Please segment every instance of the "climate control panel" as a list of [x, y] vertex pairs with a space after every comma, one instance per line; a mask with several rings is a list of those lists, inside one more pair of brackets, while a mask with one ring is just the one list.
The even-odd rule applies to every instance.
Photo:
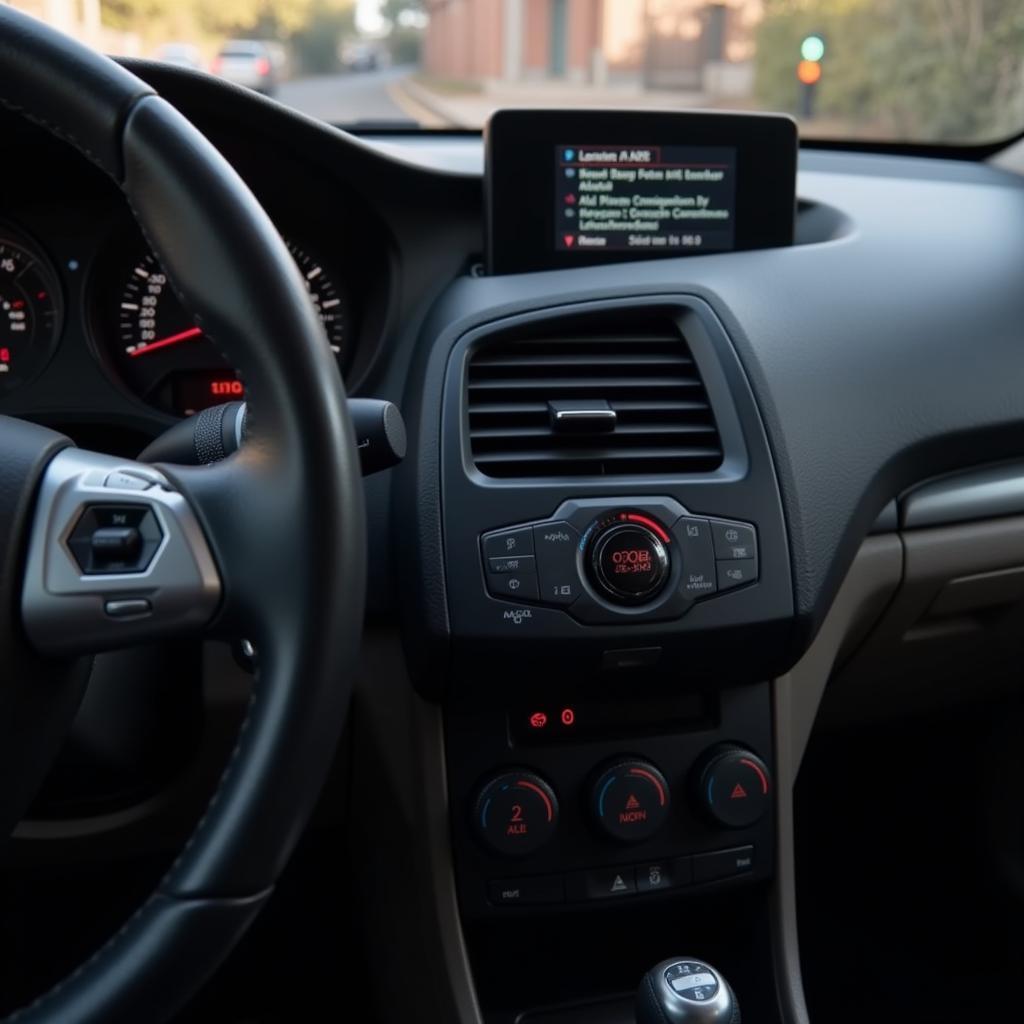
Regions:
[[[478, 839], [497, 855], [516, 859], [534, 853], [557, 836], [559, 800], [551, 785], [542, 777], [526, 770], [507, 769], [486, 780], [474, 804], [473, 820]], [[641, 843], [654, 837], [668, 821], [671, 808], [671, 786], [658, 767], [648, 760], [621, 758], [595, 772], [587, 796], [591, 826], [612, 840], [627, 844]], [[742, 747], [730, 745], [707, 752], [691, 772], [687, 786], [694, 809], [711, 823], [728, 830], [754, 827], [768, 811], [770, 788], [768, 768], [756, 754]]]
[[[761, 683], [697, 695], [691, 702], [685, 693], [638, 695], [631, 686], [612, 696], [534, 698], [529, 704], [510, 703], [503, 711], [489, 702], [448, 708], [447, 742], [452, 831], [461, 908], [472, 917], [509, 913], [513, 907], [572, 911], [595, 905], [634, 902], [639, 910], [654, 899], [767, 880], [773, 872], [774, 831], [770, 686]], [[570, 712], [571, 724], [563, 724], [556, 709]]]
[[757, 533], [754, 523], [693, 515], [671, 498], [652, 498], [619, 506], [602, 499], [577, 499], [563, 503], [551, 519], [497, 529], [481, 535], [481, 553], [486, 589], [492, 597], [520, 604], [536, 604], [565, 610], [580, 622], [596, 624], [679, 618], [696, 602], [758, 582], [759, 572]]

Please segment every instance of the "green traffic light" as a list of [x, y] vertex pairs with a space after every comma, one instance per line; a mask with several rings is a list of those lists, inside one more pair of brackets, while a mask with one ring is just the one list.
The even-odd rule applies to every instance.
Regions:
[[820, 36], [814, 35], [809, 35], [803, 39], [800, 50], [801, 55], [804, 60], [816, 62], [822, 60], [825, 53], [825, 45], [824, 41]]

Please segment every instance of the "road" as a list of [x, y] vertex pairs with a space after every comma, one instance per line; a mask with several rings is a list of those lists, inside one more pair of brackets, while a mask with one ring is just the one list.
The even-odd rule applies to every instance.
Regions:
[[411, 67], [397, 67], [378, 71], [317, 76], [297, 79], [282, 83], [276, 97], [280, 102], [315, 118], [338, 124], [350, 124], [356, 122], [417, 121], [417, 109], [406, 101], [397, 87], [402, 80], [413, 72]]

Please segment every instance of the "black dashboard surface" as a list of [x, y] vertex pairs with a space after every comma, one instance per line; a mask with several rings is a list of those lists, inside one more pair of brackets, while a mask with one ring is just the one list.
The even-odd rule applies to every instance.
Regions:
[[[693, 296], [707, 303], [724, 326], [753, 388], [779, 478], [793, 569], [794, 602], [803, 644], [820, 622], [854, 553], [882, 507], [905, 488], [937, 473], [1019, 454], [1024, 407], [1024, 180], [982, 164], [806, 151], [800, 159], [798, 242], [794, 247], [490, 278], [473, 272], [482, 252], [482, 143], [473, 137], [389, 136], [358, 139], [206, 77], [133, 65], [223, 149], [286, 231], [301, 222], [304, 241], [341, 267], [369, 268], [358, 290], [361, 329], [348, 372], [356, 393], [405, 402], [421, 386], [417, 376], [442, 319], [451, 337], [506, 316], [579, 302], [657, 295]], [[56, 356], [32, 384], [0, 400], [0, 412], [32, 416], [74, 432], [96, 447], [99, 427], [131, 432], [142, 442], [170, 422], [124, 394], [93, 358], [87, 318], [88, 266], [128, 214], [98, 171], [36, 130], [5, 118], [3, 129], [18, 158], [5, 166], [0, 218], [29, 230], [62, 269], [67, 300], [66, 327]], [[392, 529], [414, 528], [403, 516], [430, 518], [431, 509], [392, 508], [387, 474], [367, 482], [374, 564], [370, 606], [383, 611], [392, 601]], [[69, 258], [80, 259], [81, 270], [69, 278]]]

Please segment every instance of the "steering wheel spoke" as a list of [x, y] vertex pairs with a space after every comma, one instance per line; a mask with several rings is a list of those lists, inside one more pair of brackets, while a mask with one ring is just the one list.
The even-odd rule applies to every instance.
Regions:
[[216, 615], [222, 592], [221, 578], [199, 521], [188, 500], [161, 472], [149, 466], [75, 448], [64, 448], [48, 463], [40, 483], [29, 539], [22, 599], [24, 628], [36, 652], [48, 655], [85, 654], [203, 630]]

